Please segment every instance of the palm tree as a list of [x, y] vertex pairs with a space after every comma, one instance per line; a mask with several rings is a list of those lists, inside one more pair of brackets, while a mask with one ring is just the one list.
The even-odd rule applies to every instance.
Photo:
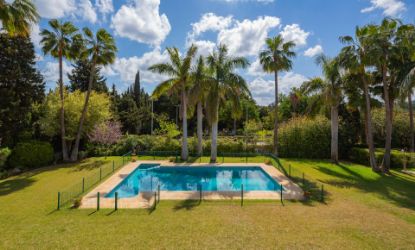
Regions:
[[342, 86], [343, 82], [342, 77], [340, 71], [340, 67], [339, 63], [337, 59], [331, 59], [324, 55], [321, 55], [316, 58], [316, 63], [320, 65], [324, 74], [324, 78], [315, 78], [303, 84], [304, 92], [306, 94], [318, 92], [327, 102], [330, 106], [331, 110], [331, 158], [334, 163], [338, 163], [339, 156], [338, 155], [338, 134], [339, 124], [338, 109], [342, 96]]
[[207, 117], [211, 127], [211, 162], [216, 162], [217, 156], [218, 117], [219, 106], [227, 100], [231, 100], [236, 106], [239, 101], [239, 96], [245, 94], [250, 95], [248, 87], [243, 77], [233, 72], [237, 68], [246, 68], [249, 64], [246, 58], [242, 57], [232, 57], [228, 55], [228, 48], [224, 45], [219, 45], [218, 49], [212, 53], [207, 57], [207, 63], [213, 76], [214, 81], [210, 84], [206, 102], [206, 107]]
[[342, 66], [349, 71], [350, 74], [356, 75], [361, 80], [364, 97], [365, 108], [364, 108], [366, 131], [366, 139], [369, 150], [369, 159], [370, 165], [373, 171], [379, 171], [376, 161], [375, 154], [375, 149], [373, 139], [373, 131], [371, 113], [371, 99], [369, 89], [369, 76], [366, 70], [366, 66], [370, 65], [369, 58], [367, 54], [367, 45], [366, 38], [368, 35], [368, 27], [358, 28], [355, 29], [355, 38], [348, 36], [340, 37], [340, 41], [348, 45], [343, 48], [339, 56]]
[[261, 52], [259, 56], [264, 71], [270, 73], [274, 73], [275, 89], [275, 104], [274, 139], [274, 151], [275, 155], [278, 155], [278, 73], [281, 71], [289, 71], [292, 67], [292, 59], [297, 55], [292, 51], [296, 44], [290, 41], [285, 43], [281, 35], [279, 35], [273, 38], [267, 38], [266, 43], [267, 49]]
[[191, 76], [192, 86], [189, 93], [189, 104], [196, 105], [197, 119], [197, 136], [198, 140], [197, 147], [197, 153], [202, 156], [203, 150], [203, 106], [205, 102], [207, 90], [208, 90], [208, 83], [211, 78], [208, 74], [203, 56], [200, 56], [196, 62], [196, 66]]
[[390, 168], [392, 140], [392, 124], [393, 102], [393, 96], [390, 95], [396, 87], [393, 79], [397, 79], [391, 74], [396, 74], [390, 69], [392, 69], [391, 65], [392, 59], [397, 51], [393, 40], [395, 37], [398, 26], [398, 21], [387, 18], [382, 21], [381, 25], [368, 25], [367, 42], [369, 44], [368, 54], [371, 58], [372, 65], [374, 65], [379, 73], [383, 88], [383, 97], [385, 105], [385, 149], [382, 167], [383, 172], [388, 173]]
[[53, 30], [42, 29], [41, 34], [42, 38], [41, 43], [44, 54], [49, 54], [53, 57], [58, 58], [59, 62], [59, 86], [61, 106], [60, 109], [60, 121], [62, 154], [64, 162], [69, 160], [68, 150], [66, 142], [64, 115], [64, 94], [63, 71], [63, 58], [70, 60], [76, 59], [79, 55], [80, 47], [82, 38], [80, 34], [78, 34], [78, 29], [70, 22], [61, 23], [60, 21], [54, 19], [49, 21], [49, 24]]
[[187, 160], [188, 156], [187, 129], [187, 117], [188, 93], [189, 86], [191, 83], [191, 69], [192, 61], [197, 51], [197, 46], [192, 45], [188, 50], [185, 56], [181, 58], [177, 48], [166, 48], [169, 55], [170, 63], [162, 63], [153, 65], [148, 69], [153, 72], [169, 76], [170, 78], [158, 85], [153, 92], [152, 97], [158, 99], [162, 94], [175, 95], [180, 94], [181, 100], [180, 102], [183, 134], [182, 139], [182, 147], [181, 156], [182, 160]]
[[100, 29], [94, 34], [89, 28], [84, 28], [83, 30], [85, 37], [85, 48], [83, 49], [81, 57], [89, 60], [91, 64], [89, 79], [88, 88], [85, 98], [85, 102], [80, 119], [77, 133], [74, 146], [71, 155], [71, 161], [76, 161], [78, 158], [78, 153], [80, 140], [83, 132], [83, 124], [85, 120], [88, 107], [89, 100], [92, 89], [92, 85], [94, 81], [95, 71], [97, 66], [105, 66], [113, 63], [115, 60], [117, 49], [114, 38], [104, 29]]
[[35, 6], [31, 0], [15, 0], [10, 4], [4, 0], [0, 0], [0, 20], [2, 24], [4, 30], [11, 36], [23, 36], [27, 37], [30, 33], [30, 29], [31, 25], [38, 22], [39, 18], [37, 11]]

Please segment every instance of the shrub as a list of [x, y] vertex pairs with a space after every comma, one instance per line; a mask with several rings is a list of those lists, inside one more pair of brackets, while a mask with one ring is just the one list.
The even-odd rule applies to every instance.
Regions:
[[33, 168], [44, 166], [49, 164], [53, 161], [54, 157], [54, 153], [51, 144], [46, 142], [34, 141], [18, 143], [11, 154], [9, 162], [12, 167]]
[[10, 149], [6, 147], [7, 148], [1, 148], [0, 151], [0, 170], [5, 167], [7, 160], [11, 153], [11, 150]]
[[[405, 163], [408, 166], [413, 166], [415, 163], [415, 153], [402, 152], [398, 150], [392, 150], [391, 155], [391, 168], [403, 168]], [[366, 148], [353, 148], [351, 151], [350, 156], [350, 160], [356, 163], [357, 163], [368, 166], [370, 165], [369, 158], [369, 150]], [[376, 149], [375, 156], [375, 157], [378, 164], [379, 166], [382, 162], [384, 154], [384, 149]]]

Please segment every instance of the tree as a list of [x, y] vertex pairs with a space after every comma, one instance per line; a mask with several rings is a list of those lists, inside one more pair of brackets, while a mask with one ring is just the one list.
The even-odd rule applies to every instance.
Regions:
[[233, 72], [237, 68], [246, 68], [249, 64], [246, 58], [242, 57], [235, 57], [229, 56], [226, 45], [219, 45], [216, 51], [212, 52], [207, 58], [207, 64], [213, 76], [212, 79], [207, 96], [206, 105], [206, 111], [208, 120], [211, 126], [211, 162], [216, 162], [217, 156], [218, 117], [219, 107], [227, 100], [231, 100], [236, 106], [239, 102], [239, 96], [244, 95], [250, 95], [248, 87], [243, 77]]
[[197, 152], [200, 156], [203, 152], [203, 106], [205, 102], [208, 85], [207, 79], [209, 79], [207, 69], [205, 65], [205, 60], [201, 55], [196, 62], [196, 66], [191, 76], [192, 86], [190, 90], [189, 97], [189, 103], [192, 105], [196, 105], [197, 119], [197, 136], [198, 140], [197, 147]]
[[289, 71], [292, 67], [292, 59], [297, 55], [292, 51], [296, 44], [292, 42], [285, 42], [281, 35], [279, 35], [273, 38], [267, 38], [266, 43], [267, 49], [261, 52], [259, 56], [261, 65], [263, 66], [263, 70], [268, 73], [274, 73], [275, 89], [275, 104], [274, 139], [274, 153], [278, 156], [278, 73], [281, 71]]
[[305, 90], [305, 93], [319, 92], [322, 98], [327, 101], [328, 105], [330, 105], [331, 109], [331, 158], [334, 163], [338, 163], [339, 156], [338, 149], [338, 141], [339, 119], [338, 112], [339, 106], [342, 96], [342, 83], [343, 85], [342, 77], [340, 73], [340, 67], [338, 59], [331, 59], [324, 55], [321, 55], [316, 58], [316, 62], [322, 67], [324, 78], [315, 78], [306, 83], [302, 86]]
[[347, 45], [347, 46], [343, 48], [339, 56], [340, 63], [348, 71], [350, 76], [354, 75], [361, 80], [361, 84], [357, 86], [363, 90], [364, 98], [364, 110], [365, 118], [366, 136], [366, 140], [369, 150], [369, 159], [370, 165], [373, 171], [379, 171], [376, 161], [375, 154], [375, 149], [373, 139], [373, 132], [371, 112], [371, 100], [369, 88], [370, 83], [370, 79], [369, 75], [366, 71], [366, 67], [371, 64], [368, 49], [369, 44], [367, 40], [370, 31], [368, 26], [361, 28], [357, 27], [355, 30], [355, 39], [351, 36], [346, 36], [340, 37], [340, 41]]
[[0, 34], [0, 139], [3, 145], [8, 146], [14, 146], [18, 138], [24, 133], [33, 134], [33, 104], [42, 101], [44, 97], [44, 92], [45, 84], [42, 76], [39, 71], [35, 68], [35, 54], [34, 47], [29, 38], [25, 37], [11, 37], [7, 34]]
[[11, 36], [22, 36], [26, 37], [29, 36], [30, 32], [31, 25], [38, 22], [39, 18], [37, 11], [35, 6], [31, 0], [15, 0], [11, 3], [5, 0], [0, 0], [0, 23], [2, 24], [2, 28]]
[[[71, 91], [80, 90], [84, 92], [88, 90], [88, 83], [90, 76], [90, 72], [91, 66], [89, 62], [84, 60], [77, 60], [75, 64], [73, 64], [73, 68], [72, 72], [68, 76], [70, 83], [69, 90]], [[95, 73], [93, 80], [92, 89], [97, 92], [108, 93], [108, 88], [106, 84], [106, 78], [101, 75], [100, 72], [101, 68], [96, 66]]]
[[106, 148], [106, 155], [108, 155], [110, 146], [116, 143], [121, 139], [122, 135], [121, 128], [121, 124], [117, 121], [107, 121], [100, 124], [95, 125], [93, 130], [88, 136], [90, 141], [94, 143], [96, 143]]
[[69, 22], [62, 23], [55, 19], [53, 19], [48, 22], [52, 29], [51, 31], [44, 29], [41, 32], [42, 39], [41, 42], [44, 54], [49, 54], [53, 57], [59, 59], [59, 82], [58, 80], [61, 104], [60, 115], [61, 145], [63, 160], [65, 161], [69, 161], [68, 146], [66, 143], [65, 119], [64, 102], [63, 64], [63, 59], [72, 60], [78, 58], [81, 42], [81, 36], [77, 33], [78, 29], [73, 24]]
[[86, 46], [82, 52], [82, 57], [87, 60], [88, 60], [91, 65], [87, 92], [86, 93], [84, 105], [81, 116], [79, 122], [78, 130], [70, 158], [72, 162], [78, 160], [78, 154], [79, 146], [81, 138], [83, 131], [83, 124], [85, 120], [88, 108], [89, 99], [91, 94], [94, 81], [95, 71], [97, 68], [97, 66], [104, 66], [110, 64], [114, 62], [117, 50], [113, 37], [104, 29], [99, 29], [94, 36], [93, 32], [89, 28], [84, 28], [83, 30], [85, 37], [84, 41]]
[[[47, 136], [52, 137], [59, 135], [60, 131], [60, 124], [59, 120], [60, 114], [60, 90], [56, 89], [49, 93], [40, 108], [42, 114], [39, 122], [42, 133]], [[78, 90], [71, 92], [65, 90], [64, 94], [65, 96], [65, 108], [66, 140], [68, 145], [72, 145], [77, 133], [78, 124], [83, 108], [83, 100], [85, 99], [86, 93]], [[89, 134], [97, 124], [101, 124], [106, 121], [112, 118], [110, 110], [110, 100], [107, 94], [92, 92], [90, 98], [90, 108], [88, 109], [84, 125], [83, 136]]]
[[187, 128], [187, 117], [188, 95], [188, 91], [190, 83], [192, 59], [193, 59], [197, 51], [197, 46], [192, 45], [188, 50], [184, 57], [180, 57], [179, 52], [177, 48], [167, 48], [170, 61], [169, 63], [162, 63], [153, 65], [148, 69], [153, 72], [169, 76], [170, 78], [158, 85], [153, 92], [152, 97], [157, 100], [162, 94], [175, 95], [180, 95], [180, 105], [182, 124], [182, 145], [181, 158], [186, 161], [188, 157]]

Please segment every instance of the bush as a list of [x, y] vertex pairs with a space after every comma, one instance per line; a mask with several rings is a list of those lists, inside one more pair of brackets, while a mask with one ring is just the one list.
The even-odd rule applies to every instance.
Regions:
[[[415, 163], [415, 153], [402, 152], [398, 150], [392, 150], [391, 155], [391, 168], [403, 168], [405, 163], [408, 166], [413, 166]], [[357, 163], [368, 166], [370, 165], [369, 158], [369, 150], [366, 148], [353, 148], [351, 151], [350, 156], [350, 160], [356, 163]], [[375, 156], [378, 165], [380, 165], [382, 162], [384, 154], [384, 149], [376, 149]]]
[[330, 158], [330, 121], [324, 117], [319, 116], [315, 118], [301, 117], [294, 118], [282, 125], [279, 130], [279, 153], [280, 157], [299, 158]]
[[34, 141], [28, 142], [18, 143], [11, 154], [9, 162], [12, 167], [29, 168], [34, 168], [44, 166], [49, 164], [53, 161], [54, 157], [54, 153], [51, 144], [46, 142]]
[[11, 153], [11, 150], [8, 148], [1, 148], [0, 151], [0, 170], [4, 168], [9, 157]]

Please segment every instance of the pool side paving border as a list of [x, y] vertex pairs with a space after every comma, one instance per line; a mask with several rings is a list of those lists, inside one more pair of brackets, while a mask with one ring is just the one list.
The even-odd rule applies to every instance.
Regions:
[[[302, 200], [304, 194], [302, 189], [279, 171], [273, 166], [262, 163], [224, 163], [220, 164], [198, 163], [188, 163], [178, 164], [167, 161], [138, 161], [131, 162], [117, 171], [110, 177], [87, 194], [82, 198], [80, 208], [97, 208], [97, 193], [100, 192], [100, 208], [115, 208], [115, 199], [104, 197], [119, 184], [141, 164], [159, 164], [164, 167], [190, 166], [195, 167], [205, 167], [209, 166], [222, 167], [249, 167], [256, 166], [260, 167], [275, 181], [283, 186], [283, 199], [288, 200]], [[147, 192], [140, 192], [137, 196], [128, 198], [118, 198], [118, 208], [147, 208], [151, 207], [154, 201], [154, 194]], [[160, 191], [160, 200], [199, 200], [200, 196], [199, 191]], [[243, 198], [247, 200], [281, 200], [280, 191], [245, 191]], [[240, 191], [229, 192], [215, 191], [203, 192], [203, 200], [240, 200]]]

